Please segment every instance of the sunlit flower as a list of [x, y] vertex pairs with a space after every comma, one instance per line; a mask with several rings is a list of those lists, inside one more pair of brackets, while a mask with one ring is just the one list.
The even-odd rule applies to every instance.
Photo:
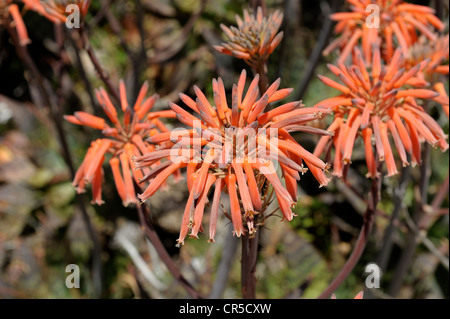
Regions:
[[[31, 42], [28, 35], [22, 16], [20, 13], [19, 8], [16, 4], [12, 3], [12, 0], [2, 0], [0, 3], [0, 25], [5, 23], [9, 23], [15, 27], [19, 39], [20, 45], [24, 46]], [[12, 23], [10, 19], [10, 18], [12, 18]]]
[[236, 14], [237, 28], [233, 26], [229, 28], [222, 24], [220, 26], [228, 38], [228, 41], [219, 46], [213, 46], [217, 51], [225, 54], [232, 55], [243, 60], [251, 66], [256, 68], [260, 65], [266, 62], [269, 56], [279, 44], [283, 37], [283, 32], [277, 33], [283, 18], [283, 14], [278, 10], [267, 17], [264, 17], [261, 7], [258, 7], [255, 17], [247, 12], [249, 11], [244, 10], [244, 21]]
[[137, 202], [136, 193], [133, 180], [137, 183], [142, 182], [144, 175], [149, 172], [148, 168], [141, 170], [131, 169], [131, 157], [140, 155], [152, 153], [156, 147], [145, 140], [147, 136], [156, 135], [163, 131], [168, 131], [167, 127], [160, 121], [158, 117], [174, 117], [174, 113], [160, 112], [149, 112], [159, 97], [155, 94], [145, 100], [148, 89], [147, 82], [142, 86], [133, 108], [128, 104], [124, 82], [120, 81], [120, 90], [121, 108], [123, 115], [122, 122], [106, 91], [102, 88], [96, 91], [97, 98], [112, 126], [108, 124], [105, 119], [83, 112], [76, 112], [72, 115], [66, 115], [65, 119], [71, 123], [86, 126], [102, 131], [103, 137], [92, 142], [82, 163], [76, 173], [73, 183], [78, 193], [85, 192], [85, 184], [92, 183], [93, 201], [100, 206], [103, 202], [101, 196], [101, 189], [103, 172], [102, 167], [106, 154], [113, 155], [109, 161], [117, 190], [122, 200], [124, 206]]
[[[294, 215], [291, 208], [297, 201], [297, 182], [306, 170], [303, 163], [309, 168], [321, 185], [326, 185], [329, 180], [324, 173], [328, 165], [299, 145], [289, 132], [302, 131], [330, 136], [330, 132], [304, 125], [305, 123], [331, 113], [331, 109], [321, 108], [303, 108], [300, 101], [287, 103], [268, 111], [264, 111], [270, 103], [285, 99], [293, 89], [279, 89], [280, 79], [276, 80], [259, 98], [258, 75], [253, 79], [244, 96], [246, 73], [244, 69], [237, 85], [233, 85], [231, 106], [227, 101], [224, 85], [221, 78], [213, 79], [214, 107], [208, 100], [199, 88], [195, 86], [196, 101], [181, 93], [180, 98], [200, 119], [176, 104], [169, 103], [179, 121], [193, 129], [187, 130], [175, 130], [170, 134], [163, 133], [152, 137], [148, 141], [161, 143], [161, 147], [151, 154], [135, 158], [136, 168], [142, 168], [164, 159], [161, 165], [153, 169], [150, 174], [154, 172], [154, 178], [144, 192], [138, 196], [143, 202], [151, 197], [165, 180], [176, 170], [182, 167], [187, 167], [187, 182], [190, 195], [183, 215], [178, 245], [182, 244], [190, 231], [190, 237], [197, 237], [201, 227], [204, 210], [210, 188], [214, 185], [215, 189], [211, 208], [209, 229], [210, 241], [214, 241], [222, 191], [228, 193], [232, 215], [225, 214], [232, 221], [236, 237], [246, 233], [251, 237], [256, 230], [255, 225], [263, 224], [265, 217], [265, 209], [275, 195], [284, 218], [290, 221]], [[285, 181], [284, 187], [275, 169], [279, 165]]]
[[71, 10], [67, 10], [68, 6], [73, 4], [79, 6], [80, 19], [86, 16], [89, 7], [91, 3], [91, 0], [21, 0], [25, 3], [26, 7], [44, 16], [48, 19], [54, 23], [65, 23], [68, 16], [70, 14], [74, 11]]
[[[344, 62], [360, 41], [365, 60], [369, 63], [371, 62], [372, 48], [374, 44], [382, 49], [382, 59], [388, 62], [390, 61], [396, 48], [395, 43], [400, 47], [404, 56], [406, 56], [410, 46], [416, 42], [418, 37], [417, 33], [422, 34], [432, 41], [437, 41], [437, 36], [434, 32], [436, 29], [440, 31], [444, 30], [444, 25], [434, 14], [434, 9], [425, 6], [407, 3], [400, 0], [346, 0], [350, 4], [351, 12], [345, 12], [335, 13], [330, 16], [331, 19], [338, 22], [335, 27], [334, 32], [341, 35], [330, 43], [324, 51], [325, 56], [338, 47], [340, 51], [338, 62]], [[369, 5], [375, 5], [379, 11], [379, 26], [374, 25], [376, 13]]]
[[440, 93], [427, 89], [407, 88], [413, 87], [417, 80], [416, 76], [428, 61], [424, 61], [407, 71], [398, 68], [403, 62], [401, 50], [397, 48], [390, 64], [382, 65], [379, 50], [374, 49], [373, 62], [369, 70], [360, 51], [355, 49], [355, 64], [351, 66], [346, 66], [341, 63], [337, 66], [329, 65], [330, 71], [340, 78], [343, 85], [323, 76], [319, 76], [324, 83], [342, 92], [341, 95], [321, 101], [317, 106], [332, 107], [335, 113], [334, 120], [327, 130], [335, 132], [333, 138], [322, 137], [315, 149], [315, 154], [320, 155], [330, 142], [335, 147], [334, 164], [334, 174], [342, 177], [344, 165], [350, 164], [355, 141], [358, 136], [362, 136], [365, 147], [365, 153], [368, 170], [368, 177], [373, 177], [378, 174], [372, 145], [375, 144], [375, 151], [379, 161], [386, 161], [388, 176], [396, 175], [397, 171], [389, 135], [394, 142], [395, 148], [404, 166], [409, 164], [407, 154], [411, 155], [411, 160], [414, 165], [421, 163], [421, 142], [425, 141], [436, 147], [446, 150], [448, 146], [444, 132], [435, 120], [416, 102], [420, 99], [432, 99], [437, 97]]
[[422, 61], [429, 61], [423, 67], [417, 75], [418, 79], [416, 85], [425, 87], [431, 85], [440, 95], [433, 99], [441, 105], [448, 118], [449, 114], [448, 109], [449, 99], [442, 82], [444, 76], [448, 76], [449, 72], [449, 67], [448, 63], [449, 55], [449, 34], [440, 37], [435, 41], [431, 41], [422, 36], [409, 50], [404, 62], [403, 66], [407, 71]]

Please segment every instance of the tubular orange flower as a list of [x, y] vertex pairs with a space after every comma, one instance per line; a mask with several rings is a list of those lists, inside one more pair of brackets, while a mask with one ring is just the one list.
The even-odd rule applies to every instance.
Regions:
[[9, 24], [16, 29], [20, 45], [24, 46], [30, 43], [31, 41], [28, 36], [28, 32], [27, 31], [21, 14], [20, 13], [18, 5], [12, 2], [12, 0], [2, 0], [0, 4], [0, 25], [5, 24]]
[[[330, 43], [323, 53], [327, 55], [332, 51], [339, 48], [340, 52], [338, 62], [344, 62], [352, 52], [354, 47], [358, 46], [360, 41], [365, 60], [370, 64], [372, 56], [372, 47], [374, 43], [382, 48], [382, 58], [389, 63], [393, 55], [394, 51], [394, 42], [398, 43], [404, 55], [407, 55], [409, 47], [417, 41], [417, 31], [429, 39], [434, 41], [438, 38], [434, 32], [435, 28], [441, 32], [444, 28], [444, 24], [434, 14], [434, 9], [425, 6], [407, 3], [400, 0], [346, 0], [350, 4], [351, 12], [343, 12], [331, 14], [330, 18], [337, 22], [334, 32], [341, 35]], [[373, 18], [378, 15], [378, 21]], [[379, 22], [379, 26], [374, 24]]]
[[80, 17], [82, 20], [86, 15], [89, 7], [92, 0], [21, 0], [28, 8], [42, 15], [54, 23], [65, 23], [68, 15], [72, 12], [67, 9], [69, 5], [76, 5], [79, 7]]
[[[302, 108], [301, 101], [284, 104], [268, 112], [264, 112], [270, 101], [278, 101], [285, 98], [292, 90], [278, 89], [280, 81], [276, 81], [259, 97], [258, 85], [259, 77], [254, 78], [245, 93], [246, 73], [244, 69], [237, 84], [233, 85], [231, 104], [227, 103], [222, 78], [212, 80], [214, 103], [210, 102], [198, 87], [194, 87], [196, 95], [195, 101], [186, 95], [180, 95], [181, 100], [200, 117], [193, 115], [174, 103], [170, 103], [171, 108], [181, 122], [193, 128], [189, 130], [175, 130], [169, 135], [158, 134], [159, 149], [150, 154], [135, 158], [136, 167], [146, 167], [159, 159], [164, 168], [154, 167], [149, 174], [153, 177], [146, 190], [138, 196], [143, 202], [151, 197], [159, 186], [172, 172], [174, 168], [187, 167], [187, 182], [190, 195], [183, 217], [178, 245], [183, 244], [187, 235], [197, 238], [205, 205], [208, 200], [208, 193], [213, 184], [215, 188], [210, 218], [209, 241], [214, 241], [220, 201], [222, 191], [229, 194], [231, 215], [225, 214], [233, 223], [235, 236], [246, 234], [253, 236], [258, 226], [264, 222], [264, 213], [274, 194], [277, 197], [284, 220], [290, 220], [295, 216], [291, 210], [297, 199], [297, 182], [300, 178], [300, 173], [306, 172], [303, 162], [311, 169], [321, 185], [326, 185], [329, 181], [324, 172], [329, 166], [299, 145], [289, 132], [301, 131], [328, 136], [330, 132], [303, 125], [308, 122], [331, 112], [330, 108]], [[286, 180], [286, 189], [278, 176], [276, 166], [279, 166], [282, 174]]]
[[280, 43], [283, 37], [283, 32], [277, 33], [283, 18], [283, 14], [278, 10], [264, 18], [262, 8], [259, 6], [254, 16], [248, 13], [248, 11], [244, 10], [244, 21], [236, 14], [237, 28], [233, 26], [229, 28], [222, 24], [220, 26], [228, 38], [228, 42], [224, 43], [219, 46], [213, 46], [217, 51], [225, 54], [232, 55], [243, 60], [252, 67], [256, 67], [266, 61], [268, 57]]
[[[121, 109], [124, 115], [121, 122], [119, 116], [108, 95], [103, 88], [96, 91], [97, 98], [112, 125], [111, 126], [102, 118], [81, 111], [63, 117], [70, 123], [86, 126], [102, 131], [103, 137], [92, 142], [83, 161], [76, 174], [73, 183], [79, 193], [85, 191], [85, 185], [91, 183], [94, 196], [94, 202], [99, 205], [103, 203], [101, 195], [102, 166], [106, 154], [113, 154], [109, 161], [118, 193], [122, 200], [124, 206], [137, 202], [136, 193], [133, 181], [139, 183], [147, 178], [142, 173], [148, 175], [149, 169], [133, 169], [131, 162], [133, 157], [145, 154], [149, 157], [154, 149], [153, 145], [145, 140], [150, 131], [160, 131], [156, 123], [159, 119], [149, 112], [158, 98], [157, 94], [145, 99], [148, 89], [147, 82], [143, 85], [133, 108], [128, 105], [124, 81], [120, 81]], [[151, 166], [155, 167], [159, 164], [157, 160]]]
[[417, 100], [432, 99], [444, 93], [426, 89], [418, 89], [406, 83], [414, 83], [421, 69], [420, 65], [412, 67], [408, 72], [398, 67], [404, 63], [400, 48], [396, 50], [390, 64], [382, 65], [378, 49], [373, 50], [372, 67], [367, 67], [359, 49], [355, 48], [354, 53], [355, 64], [346, 67], [341, 63], [336, 66], [328, 66], [332, 73], [341, 79], [343, 85], [324, 77], [319, 78], [327, 85], [342, 91], [342, 95], [317, 103], [315, 107], [331, 107], [335, 113], [335, 119], [328, 129], [335, 133], [331, 140], [326, 136], [322, 137], [316, 147], [314, 154], [319, 155], [326, 149], [328, 144], [333, 144], [335, 148], [334, 169], [333, 174], [342, 177], [344, 166], [350, 164], [352, 152], [356, 138], [361, 135], [364, 140], [368, 177], [375, 177], [376, 173], [374, 154], [372, 150], [372, 143], [375, 147], [375, 153], [380, 161], [386, 161], [389, 176], [397, 174], [397, 170], [389, 136], [393, 139], [396, 151], [404, 166], [409, 164], [407, 154], [411, 155], [412, 164], [420, 164], [420, 141], [424, 140], [436, 147], [440, 147], [444, 152], [448, 147], [447, 136], [433, 118], [427, 114], [421, 106], [417, 104]]

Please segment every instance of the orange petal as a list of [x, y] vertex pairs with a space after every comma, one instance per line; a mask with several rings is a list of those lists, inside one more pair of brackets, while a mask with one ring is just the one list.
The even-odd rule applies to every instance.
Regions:
[[286, 188], [290, 195], [291, 195], [293, 202], [297, 202], [298, 197], [297, 194], [297, 181], [295, 177], [294, 177], [290, 174], [286, 172], [285, 172], [284, 176], [285, 180]]
[[377, 150], [379, 162], [380, 161], [384, 161], [385, 159], [385, 154], [384, 145], [382, 141], [380, 130], [380, 120], [378, 116], [372, 116], [372, 121], [373, 131], [375, 138], [376, 152]]
[[237, 127], [239, 122], [239, 115], [238, 102], [237, 87], [234, 83], [232, 89], [232, 126]]
[[317, 157], [303, 148], [301, 145], [281, 140], [278, 140], [278, 148], [288, 150], [293, 153], [305, 160], [307, 160], [311, 163], [319, 168], [324, 169], [326, 169], [327, 165], [321, 160]]
[[351, 155], [353, 150], [355, 139], [361, 124], [361, 118], [359, 115], [353, 122], [351, 127], [348, 133], [346, 141], [345, 140], [345, 145], [343, 155], [343, 159], [344, 164], [350, 164], [351, 162]]
[[134, 144], [127, 143], [124, 147], [124, 150], [128, 157], [129, 164], [132, 172], [132, 174], [136, 183], [139, 183], [141, 179], [142, 181], [143, 176], [142, 171], [139, 169], [135, 169], [131, 163], [130, 160], [140, 153], [139, 152], [137, 148]]
[[236, 189], [236, 178], [234, 174], [228, 174], [225, 178], [225, 180], [228, 190], [229, 197], [230, 199], [231, 215], [234, 228], [234, 234], [239, 238], [244, 232], [242, 220], [242, 216]]
[[[238, 103], [239, 109], [243, 110], [247, 108], [251, 108], [251, 107], [256, 100], [258, 96], [259, 91], [258, 86], [259, 78], [259, 74], [256, 74], [256, 75], [252, 81], [242, 102], [239, 99], [239, 94], [238, 97]], [[248, 114], [250, 110], [249, 109], [246, 113]]]
[[115, 184], [119, 195], [123, 203], [125, 207], [126, 205], [126, 198], [127, 200], [126, 194], [125, 185], [122, 177], [120, 172], [119, 163], [119, 159], [116, 157], [114, 157], [110, 159], [109, 163], [112, 170]]
[[[110, 99], [108, 94], [107, 93], [104, 89], [105, 88], [100, 88], [98, 97], [97, 98], [102, 106], [103, 109], [105, 113], [111, 121], [111, 122], [115, 124], [119, 123], [118, 117], [117, 116], [117, 112]], [[101, 100], [99, 98], [100, 96]]]
[[148, 86], [149, 86], [147, 81], [145, 81], [142, 86], [137, 97], [133, 108], [135, 112], [139, 110], [146, 95], [148, 90]]
[[436, 97], [440, 94], [436, 92], [431, 90], [425, 89], [408, 89], [406, 90], [402, 90], [397, 92], [396, 98], [399, 99], [403, 97], [407, 97], [410, 96], [419, 98], [424, 99], [431, 99]]
[[261, 212], [262, 208], [261, 197], [256, 181], [253, 170], [252, 166], [246, 161], [244, 161], [243, 166], [247, 179], [248, 187], [253, 206], [256, 210], [256, 211]]
[[368, 170], [366, 177], [371, 178], [375, 178], [377, 175], [377, 169], [373, 152], [372, 141], [371, 137], [372, 135], [372, 129], [368, 127], [368, 128], [362, 130], [363, 140], [364, 140], [365, 152], [366, 163]]
[[407, 121], [406, 120], [406, 125], [409, 131], [409, 135], [411, 140], [412, 146], [412, 165], [414, 166], [418, 164], [419, 166], [421, 163], [421, 147], [420, 138], [418, 133], [415, 127]]
[[209, 242], [214, 242], [215, 232], [216, 234], [216, 228], [218, 216], [220, 202], [220, 198], [222, 190], [223, 184], [223, 180], [222, 178], [218, 178], [215, 182], [215, 188], [212, 205], [211, 208], [210, 218], [209, 231], [209, 235], [210, 237]]
[[268, 49], [267, 52], [269, 54], [271, 54], [275, 49], [281, 42], [283, 38], [284, 34], [283, 30], [276, 35], [270, 44]]
[[[211, 117], [216, 117], [217, 115], [216, 111], [214, 109], [209, 102], [201, 90], [195, 85], [194, 86], [194, 90], [197, 97], [200, 100], [204, 107], [204, 111], [208, 113]], [[199, 105], [196, 106], [199, 107]]]
[[89, 114], [85, 112], [79, 111], [80, 112], [75, 112], [74, 115], [82, 124], [83, 125], [91, 127], [95, 129], [97, 129], [101, 130], [105, 128], [105, 120], [96, 116]]
[[126, 199], [124, 205], [124, 206], [128, 206], [131, 203], [135, 203], [137, 202], [132, 178], [130, 170], [131, 169], [130, 164], [128, 159], [128, 155], [124, 152], [122, 152], [119, 156], [120, 161], [123, 175], [125, 190], [126, 195]]
[[205, 187], [201, 195], [197, 201], [194, 213], [194, 221], [191, 233], [191, 236], [197, 237], [201, 226], [201, 223], [203, 216], [205, 204], [209, 190], [216, 179], [213, 174], [208, 174], [208, 177], [206, 181]]
[[240, 196], [244, 210], [244, 213], [252, 212], [253, 213], [254, 211], [248, 185], [247, 184], [243, 170], [242, 163], [238, 163], [235, 159], [232, 164], [238, 184]]
[[95, 152], [89, 162], [86, 163], [85, 174], [84, 178], [88, 183], [91, 182], [95, 174], [95, 172], [99, 165], [101, 165], [104, 154], [107, 152], [111, 145], [111, 140], [105, 139], [99, 139], [101, 140], [97, 140], [98, 144], [98, 146], [95, 150]]
[[145, 201], [154, 194], [163, 183], [169, 176], [183, 165], [183, 161], [179, 161], [170, 165], [170, 166], [165, 169], [155, 177], [142, 194], [138, 195], [138, 197], [141, 201]]
[[[95, 173], [94, 177], [92, 181], [92, 186], [93, 200], [90, 202], [93, 204], [101, 205], [105, 202], [102, 199], [102, 168], [101, 164], [100, 164]], [[104, 155], [102, 159], [100, 162], [101, 163], [105, 160]]]
[[140, 107], [136, 112], [136, 117], [137, 115], [138, 119], [143, 119], [152, 108], [157, 100], [159, 99], [159, 95], [157, 94], [153, 94], [153, 95], [145, 100]]
[[396, 108], [389, 108], [388, 113], [392, 120], [393, 120], [398, 132], [405, 150], [410, 154], [412, 153], [412, 145], [410, 137], [407, 130], [399, 116], [396, 111]]
[[380, 133], [385, 155], [385, 159], [388, 171], [388, 176], [392, 176], [398, 174], [394, 158], [390, 144], [388, 137], [387, 127], [385, 123], [384, 122], [380, 122]]
[[120, 102], [121, 104], [122, 111], [126, 112], [125, 111], [128, 107], [128, 103], [127, 98], [125, 85], [123, 80], [121, 79], [119, 83]]
[[[256, 104], [254, 108], [248, 117], [247, 121], [250, 123], [254, 122], [258, 117], [264, 110], [268, 104], [268, 100], [269, 98], [267, 94], [264, 94], [264, 95]], [[245, 109], [243, 115], [245, 119]]]
[[348, 94], [350, 93], [350, 89], [349, 88], [334, 81], [328, 78], [321, 75], [318, 75], [319, 79], [324, 83], [329, 86], [334, 88], [344, 93], [344, 94]]
[[293, 92], [293, 89], [291, 88], [285, 88], [283, 89], [277, 90], [276, 92], [271, 95], [268, 101], [268, 103], [270, 103], [278, 101], [284, 99], [288, 96]]
[[31, 43], [31, 41], [28, 36], [27, 30], [26, 28], [18, 7], [16, 4], [13, 4], [9, 5], [8, 10], [12, 17], [14, 21], [18, 36], [19, 40], [21, 46], [24, 46], [30, 43]]
[[192, 227], [193, 221], [194, 223], [192, 214], [194, 207], [194, 202], [193, 193], [190, 193], [188, 200], [186, 204], [182, 219], [179, 238], [177, 240], [177, 245], [175, 246], [179, 247], [184, 244], [184, 240], [188, 234], [189, 230]]
[[340, 62], [344, 63], [348, 56], [349, 56], [353, 49], [356, 45], [362, 34], [362, 33], [361, 29], [356, 29], [352, 34], [352, 35], [346, 44], [339, 57], [338, 62]]
[[300, 101], [296, 102], [291, 102], [277, 107], [263, 114], [262, 114], [258, 117], [258, 121], [260, 125], [264, 124], [271, 120], [273, 117], [278, 116], [282, 114], [288, 113], [294, 110], [301, 105]]
[[393, 121], [394, 120], [388, 120], [387, 125], [388, 128], [394, 140], [394, 142], [396, 146], [397, 152], [399, 155], [402, 162], [403, 167], [405, 167], [409, 165], [407, 158], [406, 152], [399, 134]]

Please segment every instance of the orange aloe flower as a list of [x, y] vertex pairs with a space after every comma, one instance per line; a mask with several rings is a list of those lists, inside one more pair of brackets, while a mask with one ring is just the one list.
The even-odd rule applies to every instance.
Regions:
[[[28, 33], [18, 6], [17, 4], [12, 3], [12, 0], [2, 0], [0, 3], [0, 25], [4, 23], [12, 23], [10, 24], [15, 27], [19, 39], [20, 45], [24, 46], [30, 43], [31, 41], [28, 36]], [[12, 22], [11, 22], [10, 17], [12, 18]]]
[[80, 10], [80, 18], [83, 19], [86, 15], [89, 7], [92, 0], [22, 0], [23, 3], [25, 3], [26, 7], [42, 15], [54, 23], [65, 23], [68, 15], [72, 13], [72, 11], [66, 11], [68, 5], [72, 5], [73, 4], [78, 6]]
[[407, 56], [405, 57], [404, 68], [409, 70], [421, 61], [429, 61], [423, 67], [418, 75], [419, 79], [417, 85], [423, 85], [423, 87], [431, 85], [440, 95], [433, 99], [433, 100], [442, 105], [444, 111], [448, 118], [449, 114], [449, 98], [446, 92], [442, 81], [444, 76], [448, 76], [449, 72], [449, 67], [448, 63], [449, 55], [449, 34], [440, 37], [435, 41], [430, 41], [425, 37], [420, 37], [419, 39], [410, 49]]
[[225, 54], [234, 56], [243, 60], [252, 67], [256, 68], [266, 62], [269, 56], [279, 44], [283, 37], [283, 32], [277, 33], [283, 18], [283, 14], [278, 10], [267, 17], [264, 17], [261, 7], [258, 8], [255, 16], [249, 14], [247, 10], [244, 10], [244, 21], [237, 14], [236, 17], [238, 28], [232, 26], [229, 28], [222, 24], [220, 26], [228, 38], [228, 42], [223, 43], [219, 46], [214, 46], [215, 50]]
[[[330, 43], [323, 53], [327, 55], [332, 51], [339, 48], [340, 52], [338, 62], [344, 62], [352, 52], [354, 47], [358, 46], [360, 42], [365, 60], [369, 63], [372, 55], [372, 47], [374, 43], [382, 49], [382, 58], [389, 63], [396, 48], [395, 43], [397, 43], [401, 49], [404, 56], [406, 57], [409, 47], [417, 41], [417, 31], [425, 36], [432, 41], [436, 41], [437, 37], [433, 30], [443, 31], [445, 25], [434, 14], [434, 9], [425, 6], [407, 3], [400, 0], [346, 0], [350, 4], [351, 12], [342, 12], [331, 14], [330, 18], [337, 22], [334, 32], [341, 35]], [[379, 17], [378, 26], [373, 23], [377, 22], [373, 19], [377, 12], [370, 8], [378, 8]], [[377, 7], [369, 7], [369, 5], [374, 5]]]
[[[238, 83], [233, 85], [231, 103], [227, 102], [224, 84], [220, 77], [212, 81], [214, 104], [210, 102], [198, 87], [194, 86], [196, 96], [195, 100], [181, 93], [180, 99], [198, 116], [192, 114], [176, 104], [170, 103], [171, 108], [180, 122], [192, 128], [188, 130], [175, 130], [170, 134], [160, 134], [149, 139], [160, 143], [160, 148], [154, 152], [134, 159], [137, 168], [143, 168], [165, 158], [160, 166], [152, 170], [155, 176], [143, 193], [137, 196], [143, 201], [151, 197], [165, 180], [178, 168], [187, 167], [187, 182], [190, 195], [183, 215], [178, 245], [182, 245], [189, 232], [191, 237], [197, 237], [202, 228], [202, 219], [209, 192], [214, 184], [215, 189], [211, 206], [209, 230], [210, 242], [214, 240], [222, 192], [228, 193], [230, 202], [231, 215], [225, 214], [233, 222], [235, 236], [240, 236], [246, 233], [251, 237], [256, 230], [255, 226], [264, 222], [264, 211], [275, 194], [284, 219], [290, 221], [294, 216], [291, 208], [297, 201], [297, 182], [307, 166], [322, 186], [327, 184], [329, 180], [324, 173], [328, 165], [298, 144], [289, 132], [302, 131], [330, 136], [330, 132], [306, 126], [305, 123], [331, 113], [331, 109], [317, 107], [304, 109], [300, 101], [287, 103], [267, 112], [265, 110], [269, 103], [285, 99], [293, 89], [279, 89], [280, 79], [274, 82], [261, 96], [258, 87], [259, 76], [255, 76], [244, 95], [244, 88], [246, 84], [246, 70], [241, 73]], [[278, 176], [275, 166], [279, 166], [285, 181], [285, 187]]]
[[317, 106], [332, 107], [335, 113], [334, 121], [327, 130], [335, 132], [333, 138], [322, 137], [315, 149], [314, 154], [319, 155], [331, 144], [335, 147], [334, 164], [334, 174], [342, 177], [344, 165], [350, 165], [353, 148], [357, 137], [361, 136], [364, 141], [366, 161], [368, 168], [368, 177], [374, 177], [378, 174], [372, 145], [375, 144], [375, 153], [380, 161], [385, 161], [389, 176], [396, 174], [397, 170], [389, 136], [393, 140], [396, 151], [404, 166], [410, 164], [406, 155], [410, 154], [413, 165], [421, 163], [421, 142], [425, 141], [444, 150], [448, 149], [447, 137], [436, 121], [418, 104], [418, 100], [431, 99], [437, 97], [440, 93], [427, 89], [418, 89], [413, 86], [418, 81], [416, 77], [427, 61], [421, 63], [407, 71], [399, 68], [403, 62], [401, 50], [397, 49], [394, 54], [390, 64], [385, 65], [381, 63], [379, 50], [375, 49], [372, 57], [373, 62], [370, 68], [365, 62], [360, 51], [356, 48], [354, 52], [356, 64], [346, 66], [339, 62], [338, 66], [329, 65], [330, 71], [339, 78], [343, 84], [338, 83], [326, 77], [319, 76], [324, 83], [340, 91], [341, 95], [318, 102]]
[[76, 173], [73, 183], [78, 193], [85, 192], [85, 184], [92, 183], [92, 190], [94, 198], [93, 202], [99, 205], [103, 203], [101, 196], [102, 174], [102, 166], [107, 154], [113, 155], [109, 161], [117, 190], [122, 200], [124, 206], [137, 202], [136, 193], [133, 180], [138, 184], [145, 178], [143, 174], [148, 173], [148, 169], [140, 170], [132, 169], [131, 160], [132, 156], [139, 156], [152, 153], [156, 147], [144, 139], [149, 135], [155, 135], [163, 131], [168, 131], [167, 127], [158, 119], [162, 116], [174, 118], [174, 114], [162, 114], [158, 112], [149, 113], [158, 98], [157, 93], [145, 99], [148, 89], [148, 84], [144, 83], [136, 100], [133, 108], [128, 104], [124, 82], [120, 80], [120, 102], [123, 115], [122, 121], [119, 120], [119, 116], [106, 91], [102, 88], [96, 91], [97, 99], [102, 107], [104, 112], [112, 125], [109, 125], [105, 119], [83, 112], [76, 112], [72, 115], [66, 115], [65, 119], [71, 123], [86, 126], [102, 131], [103, 137], [92, 142], [82, 163]]

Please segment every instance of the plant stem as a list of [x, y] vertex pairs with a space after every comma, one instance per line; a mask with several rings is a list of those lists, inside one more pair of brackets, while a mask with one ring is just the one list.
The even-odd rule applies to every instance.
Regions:
[[262, 62], [253, 70], [256, 76], [257, 73], [259, 76], [259, 80], [258, 84], [260, 93], [260, 95], [264, 94], [264, 92], [268, 89], [269, 85], [269, 81], [267, 73], [267, 67], [266, 62]]
[[256, 229], [255, 237], [245, 236], [243, 235], [241, 240], [242, 246], [241, 284], [241, 288], [242, 294], [244, 299], [256, 299], [256, 279], [255, 275], [258, 252], [259, 229], [255, 225]]
[[374, 221], [374, 217], [376, 210], [376, 208], [380, 198], [381, 180], [381, 175], [373, 179], [368, 201], [368, 206], [364, 215], [364, 222], [353, 250], [351, 254], [340, 272], [325, 290], [321, 294], [317, 299], [324, 299], [329, 298], [332, 293], [336, 291], [336, 290], [349, 275], [359, 260], [367, 244]]
[[[21, 45], [18, 40], [14, 29], [11, 28], [9, 21], [5, 25], [7, 29], [19, 57], [24, 63], [32, 75], [30, 82], [30, 86], [36, 88], [42, 101], [34, 101], [36, 105], [43, 104], [44, 107], [47, 107], [56, 129], [62, 151], [62, 155], [73, 179], [75, 172], [68, 145], [65, 133], [62, 124], [61, 118], [62, 112], [57, 110], [54, 104], [57, 99], [50, 97], [51, 88], [46, 87], [44, 80], [39, 70], [30, 55], [26, 47]], [[90, 218], [87, 212], [83, 196], [77, 193], [76, 198], [77, 205], [80, 210], [88, 232], [89, 236], [93, 243], [92, 260], [92, 266], [94, 289], [94, 297], [99, 298], [102, 293], [102, 265], [100, 256], [101, 252], [100, 244], [94, 227]]]
[[82, 45], [86, 52], [87, 52], [90, 59], [99, 76], [106, 86], [109, 92], [117, 102], [120, 102], [120, 98], [117, 91], [110, 81], [108, 73], [104, 70], [100, 64], [94, 51], [89, 41], [89, 39], [86, 33], [83, 25], [78, 29], [81, 40]]
[[322, 52], [326, 45], [331, 34], [332, 27], [333, 23], [329, 17], [329, 13], [330, 14], [337, 11], [341, 5], [341, 0], [333, 0], [333, 6], [331, 10], [326, 10], [332, 12], [327, 12], [326, 13], [324, 9], [323, 15], [325, 15], [325, 22], [324, 22], [317, 41], [306, 66], [303, 77], [300, 82], [300, 83], [295, 99], [296, 101], [302, 99], [304, 94], [308, 87], [315, 72], [314, 72], [322, 56]]
[[215, 299], [222, 298], [224, 290], [225, 290], [231, 268], [232, 262], [235, 255], [239, 240], [233, 235], [232, 231], [229, 231], [226, 238], [224, 243], [223, 252], [219, 266], [216, 273], [217, 273], [211, 292], [208, 298], [211, 299]]
[[[388, 289], [388, 293], [394, 297], [397, 295], [401, 287], [404, 278], [411, 264], [412, 259], [419, 243], [416, 233], [410, 230], [406, 239], [406, 245], [403, 250], [401, 256], [394, 273], [393, 278]], [[422, 157], [423, 161], [420, 170], [420, 177], [419, 186], [420, 198], [418, 199], [413, 217], [413, 221], [416, 225], [420, 224], [420, 221], [423, 216], [423, 208], [427, 201], [428, 188], [430, 171], [430, 147], [426, 142], [423, 146]]]
[[384, 235], [382, 247], [377, 259], [377, 265], [384, 271], [386, 271], [387, 264], [391, 253], [393, 244], [392, 240], [394, 232], [397, 227], [397, 223], [400, 212], [402, 208], [403, 200], [408, 182], [409, 181], [410, 171], [411, 168], [408, 166], [402, 168], [401, 179], [398, 188], [394, 190], [394, 208], [387, 228]]
[[164, 263], [177, 281], [179, 282], [192, 298], [198, 299], [202, 299], [202, 297], [183, 276], [178, 268], [175, 264], [165, 248], [158, 235], [150, 219], [148, 207], [145, 205], [141, 205], [137, 204], [136, 206], [138, 213], [141, 226], [147, 237], [153, 245], [158, 253], [159, 256]]

